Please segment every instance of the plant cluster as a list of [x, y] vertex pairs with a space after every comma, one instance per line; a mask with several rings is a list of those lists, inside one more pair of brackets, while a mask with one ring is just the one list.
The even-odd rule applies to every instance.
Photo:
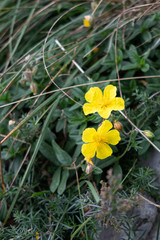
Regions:
[[[160, 66], [159, 29], [160, 21], [159, 2], [144, 0], [140, 2], [130, 0], [124, 1], [114, 0], [104, 1], [100, 0], [76, 1], [39, 1], [24, 0], [12, 1], [5, 0], [0, 3], [1, 12], [0, 69], [0, 172], [1, 179], [0, 196], [0, 239], [38, 239], [94, 239], [100, 228], [99, 221], [117, 226], [121, 228], [124, 223], [132, 228], [126, 212], [120, 225], [117, 224], [121, 218], [121, 212], [127, 204], [131, 207], [138, 193], [146, 192], [158, 203], [159, 199], [158, 190], [153, 183], [156, 179], [155, 173], [149, 168], [142, 166], [141, 159], [148, 158], [151, 150], [160, 151]], [[113, 171], [106, 180], [106, 171], [112, 167]], [[86, 215], [86, 210], [89, 205], [91, 216]], [[96, 218], [96, 211], [100, 218]]]

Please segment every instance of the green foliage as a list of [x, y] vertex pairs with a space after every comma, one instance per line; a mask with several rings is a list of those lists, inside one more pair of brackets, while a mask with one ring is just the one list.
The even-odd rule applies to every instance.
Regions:
[[[98, 226], [95, 217], [87, 218], [83, 210], [87, 203], [100, 207], [100, 198], [98, 194], [100, 180], [106, 181], [106, 170], [112, 166], [114, 175], [122, 183], [126, 196], [133, 195], [142, 190], [146, 192], [157, 200], [159, 199], [157, 190], [154, 186], [155, 175], [151, 169], [141, 166], [140, 159], [146, 159], [153, 146], [160, 149], [160, 97], [159, 93], [160, 85], [160, 45], [159, 36], [160, 14], [158, 10], [159, 5], [157, 2], [154, 7], [145, 0], [142, 7], [140, 3], [125, 3], [109, 1], [102, 1], [100, 5], [97, 5], [98, 1], [91, 2], [77, 1], [22, 1], [10, 1], [6, 0], [0, 2], [1, 14], [1, 42], [0, 57], [1, 61], [0, 70], [0, 126], [1, 158], [5, 189], [4, 193], [1, 188], [0, 216], [1, 226], [5, 221], [6, 225], [1, 228], [0, 233], [3, 239], [35, 239], [37, 231], [42, 239], [63, 239], [67, 237], [75, 236], [74, 239], [92, 239], [98, 232]], [[97, 86], [103, 90], [107, 84], [112, 84], [117, 87], [119, 97], [121, 92], [125, 102], [126, 119], [118, 112], [113, 111], [109, 119], [113, 124], [115, 120], [121, 122], [123, 128], [120, 133], [121, 141], [117, 146], [113, 146], [113, 155], [107, 159], [101, 160], [96, 158], [92, 159], [95, 166], [90, 174], [86, 173], [87, 162], [83, 162], [83, 157], [81, 153], [82, 139], [82, 133], [86, 127], [97, 127], [102, 121], [97, 113], [85, 116], [82, 107], [85, 102], [84, 96], [90, 87]], [[84, 16], [90, 15], [94, 12], [94, 21], [91, 28], [84, 28], [83, 23]], [[138, 130], [144, 131], [149, 130], [154, 136], [150, 139], [151, 145]], [[126, 216], [123, 220], [129, 235], [130, 230], [136, 231]], [[93, 51], [98, 46], [97, 52]], [[122, 79], [118, 83], [118, 78]], [[125, 13], [121, 16], [124, 9]]]

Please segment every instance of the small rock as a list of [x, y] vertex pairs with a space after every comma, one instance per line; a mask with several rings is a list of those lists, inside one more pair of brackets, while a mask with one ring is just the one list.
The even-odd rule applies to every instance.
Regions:
[[[153, 227], [157, 214], [157, 208], [153, 205], [149, 204], [147, 201], [143, 200], [139, 203], [139, 205], [138, 206], [133, 208], [132, 211], [133, 220], [131, 220], [131, 224], [130, 225], [131, 227], [129, 231], [127, 229], [128, 226], [127, 226], [124, 221], [124, 226], [123, 228], [128, 231], [128, 234], [127, 235], [124, 231], [122, 232], [117, 232], [114, 228], [109, 226], [102, 231], [99, 236], [98, 240], [122, 240], [120, 239], [126, 240], [135, 239], [136, 236], [136, 239], [146, 240], [148, 235]], [[148, 199], [153, 202], [154, 202], [153, 199], [149, 198], [150, 197], [144, 196]], [[128, 218], [130, 218], [131, 212], [130, 212], [126, 215], [128, 215]], [[130, 238], [128, 238], [128, 235], [130, 235]], [[133, 228], [132, 226], [134, 226], [134, 230]], [[147, 240], [151, 240], [152, 239], [149, 239]], [[154, 239], [153, 240], [157, 240], [155, 239]]]
[[157, 237], [158, 232], [158, 228], [159, 220], [158, 220], [160, 216], [157, 216], [157, 217], [154, 223], [153, 227], [151, 231], [147, 237], [147, 239], [145, 240], [155, 240], [160, 239], [160, 232], [158, 236]]

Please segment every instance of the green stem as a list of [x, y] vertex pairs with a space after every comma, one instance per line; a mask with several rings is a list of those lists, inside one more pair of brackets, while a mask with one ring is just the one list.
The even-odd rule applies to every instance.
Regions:
[[89, 217], [86, 221], [82, 223], [79, 227], [71, 236], [71, 240], [73, 240], [73, 239], [78, 232], [85, 226], [86, 226], [86, 225], [92, 218], [93, 217]]
[[117, 157], [118, 160], [122, 158], [126, 153], [127, 152], [131, 142], [133, 131], [130, 136], [130, 138], [125, 150], [124, 151], [121, 155]]

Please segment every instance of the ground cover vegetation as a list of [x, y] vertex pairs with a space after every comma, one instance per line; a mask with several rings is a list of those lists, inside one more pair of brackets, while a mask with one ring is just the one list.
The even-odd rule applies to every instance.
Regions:
[[138, 204], [144, 194], [151, 196], [158, 205], [160, 200], [158, 187], [154, 186], [157, 176], [153, 170], [141, 164], [141, 159], [146, 159], [153, 150], [160, 152], [160, 43], [160, 3], [156, 1], [115, 0], [85, 1], [73, 1], [23, 0], [11, 1], [5, 0], [0, 2], [0, 29], [1, 33], [0, 46], [0, 148], [0, 171], [1, 177], [0, 200], [0, 239], [41, 239], [45, 240], [62, 239], [95, 239], [104, 226], [111, 225], [118, 231], [125, 231], [129, 239], [133, 239], [129, 233], [133, 232], [136, 240], [136, 230], [134, 226], [137, 216], [128, 217], [127, 212]]

